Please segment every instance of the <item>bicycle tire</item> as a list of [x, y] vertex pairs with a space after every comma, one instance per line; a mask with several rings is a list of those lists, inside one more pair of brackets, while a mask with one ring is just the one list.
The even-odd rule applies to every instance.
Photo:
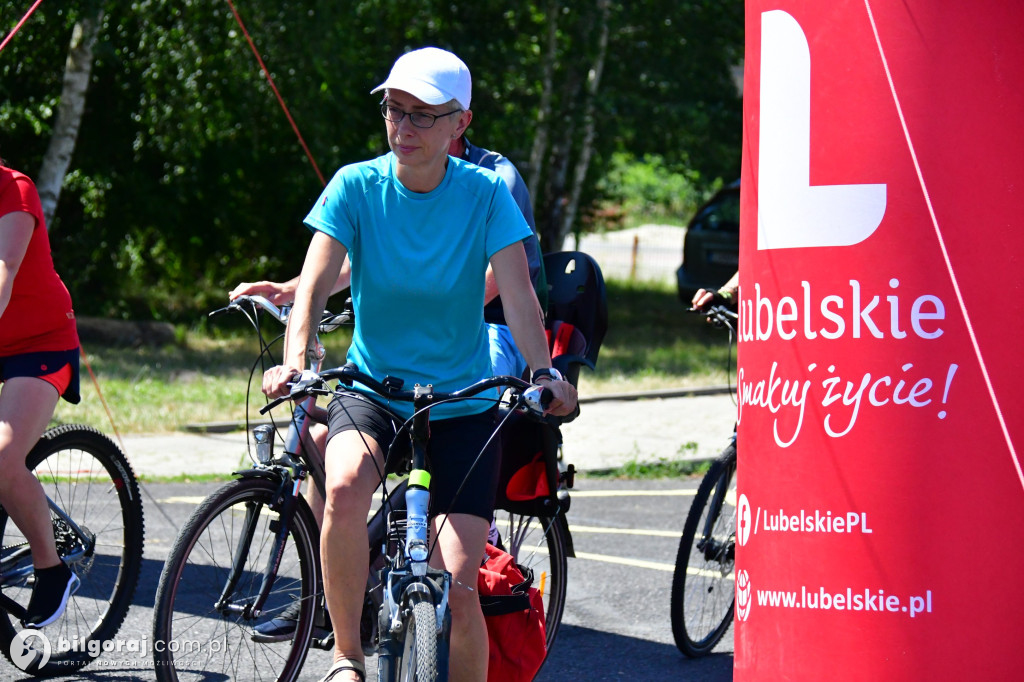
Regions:
[[[76, 593], [69, 598], [64, 616], [41, 631], [53, 645], [46, 665], [38, 666], [43, 657], [37, 655], [23, 670], [39, 677], [70, 673], [87, 665], [102, 652], [102, 647], [89, 644], [113, 639], [127, 615], [139, 581], [144, 543], [143, 507], [135, 474], [121, 450], [106, 436], [89, 426], [70, 424], [48, 429], [26, 457], [26, 464], [41, 483], [46, 493], [77, 525], [96, 539], [89, 548], [83, 546], [65, 522], [52, 515], [59, 554], [67, 559], [69, 552], [79, 555], [68, 562], [82, 582]], [[0, 507], [0, 572], [5, 576], [2, 587], [5, 595], [26, 606], [32, 590], [28, 577], [32, 559], [25, 550], [28, 542]], [[0, 649], [12, 664], [11, 643], [22, 627], [9, 613], [0, 613]], [[21, 572], [24, 578], [11, 578]]]
[[736, 447], [734, 441], [712, 465], [700, 483], [686, 520], [676, 559], [670, 602], [673, 635], [678, 649], [687, 657], [700, 657], [709, 654], [722, 638], [732, 621], [735, 603], [735, 521]]
[[[260, 616], [252, 617], [217, 609], [237, 552], [247, 513], [252, 513], [253, 530], [243, 570], [231, 596], [233, 605], [252, 604], [259, 589], [280, 518], [273, 507], [280, 485], [277, 480], [246, 476], [222, 486], [196, 508], [177, 536], [159, 580], [154, 611], [154, 659], [158, 681], [171, 682], [207, 679], [218, 670], [233, 681], [272, 680], [287, 682], [296, 679], [309, 652], [316, 602], [323, 596], [319, 581], [318, 527], [303, 497], [297, 497], [283, 557], [278, 565], [272, 591]], [[287, 607], [294, 598], [301, 601], [295, 632], [290, 642], [259, 643], [252, 640], [253, 628]]]
[[439, 636], [434, 606], [428, 601], [422, 600], [414, 603], [408, 613], [404, 638], [403, 651], [398, 667], [398, 681], [403, 682], [436, 682], [439, 678], [439, 656], [443, 655], [439, 648]]
[[551, 651], [558, 634], [566, 600], [569, 536], [568, 524], [563, 513], [552, 516], [529, 516], [498, 510], [495, 514], [495, 521], [503, 549], [511, 554], [517, 563], [533, 571], [534, 584], [541, 592], [545, 610], [546, 656]]

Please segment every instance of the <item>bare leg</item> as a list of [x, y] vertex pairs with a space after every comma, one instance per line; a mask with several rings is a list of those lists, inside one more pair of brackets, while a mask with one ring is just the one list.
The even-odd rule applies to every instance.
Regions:
[[[326, 442], [328, 430], [326, 425], [317, 423], [311, 426], [308, 433], [307, 447], [312, 457], [323, 459], [326, 447]], [[306, 484], [304, 496], [317, 522], [318, 527], [322, 528], [325, 510], [325, 501], [310, 477]]]
[[[374, 440], [355, 431], [345, 431], [333, 437], [326, 447], [327, 499], [321, 538], [321, 563], [323, 567], [325, 596], [335, 635], [334, 659], [346, 658], [364, 661], [359, 632], [359, 625], [368, 571], [369, 556], [366, 520], [374, 492], [380, 481], [374, 461], [382, 468], [383, 458], [380, 448]], [[343, 673], [336, 679], [359, 679], [353, 672]]]
[[[431, 565], [442, 565], [453, 574], [453, 585], [450, 596], [450, 603], [452, 611], [452, 629], [450, 659], [450, 681], [455, 682], [483, 682], [487, 678], [488, 656], [488, 638], [485, 619], [481, 610], [477, 588], [477, 581], [480, 565], [485, 553], [485, 548], [490, 522], [482, 518], [465, 514], [450, 514], [443, 526], [438, 541], [438, 550], [431, 558]], [[435, 534], [444, 517], [439, 515], [434, 521]]]
[[0, 472], [0, 502], [29, 542], [34, 566], [40, 569], [55, 566], [60, 561], [56, 551], [48, 504], [42, 487], [36, 478], [26, 467], [26, 456], [42, 434], [52, 415], [59, 396], [54, 386], [40, 379], [29, 377], [15, 377], [5, 381], [0, 397]]

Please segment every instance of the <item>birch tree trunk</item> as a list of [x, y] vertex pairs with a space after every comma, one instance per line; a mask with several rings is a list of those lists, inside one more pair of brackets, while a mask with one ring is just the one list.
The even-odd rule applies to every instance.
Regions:
[[[557, 55], [557, 36], [558, 18], [560, 6], [558, 0], [550, 0], [548, 7], [548, 22], [547, 51], [544, 59], [542, 75], [543, 83], [537, 118], [537, 126], [529, 160], [530, 168], [530, 178], [528, 184], [528, 189], [533, 200], [537, 201], [541, 178], [543, 171], [543, 161], [547, 153], [551, 113], [551, 103], [554, 84], [554, 68]], [[542, 244], [547, 250], [551, 250], [551, 246]]]
[[593, 67], [588, 75], [586, 90], [587, 96], [584, 114], [583, 135], [580, 152], [576, 164], [570, 195], [561, 224], [557, 232], [559, 248], [572, 229], [578, 211], [578, 207], [593, 151], [593, 142], [595, 134], [594, 107], [598, 94], [609, 41], [609, 22], [610, 4], [609, 0], [599, 0], [598, 5], [600, 26], [599, 30], [598, 49]]
[[102, 10], [98, 10], [94, 17], [82, 17], [74, 27], [66, 61], [61, 97], [52, 137], [36, 180], [47, 227], [52, 224], [63, 183], [75, 147], [86, 98], [93, 61], [93, 50], [103, 18]]

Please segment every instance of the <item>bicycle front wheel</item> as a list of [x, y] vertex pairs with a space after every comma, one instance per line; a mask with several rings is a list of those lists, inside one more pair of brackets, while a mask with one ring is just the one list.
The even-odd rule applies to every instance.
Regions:
[[428, 601], [417, 601], [408, 613], [402, 657], [400, 662], [398, 680], [402, 682], [434, 682], [439, 679], [439, 638], [434, 606]]
[[680, 651], [691, 658], [709, 654], [724, 635], [732, 621], [735, 599], [736, 477], [736, 446], [734, 441], [714, 463], [701, 482], [687, 517], [677, 556], [671, 592], [671, 619], [674, 638]]
[[[103, 649], [96, 644], [113, 638], [126, 617], [139, 580], [144, 543], [143, 510], [136, 478], [122, 451], [108, 438], [93, 428], [81, 425], [63, 425], [46, 431], [26, 457], [26, 464], [40, 482], [51, 503], [51, 517], [58, 554], [80, 578], [80, 588], [69, 598], [64, 616], [41, 631], [54, 648], [45, 666], [39, 666], [40, 655], [22, 666], [25, 671], [38, 676], [65, 674], [89, 664]], [[31, 596], [33, 569], [27, 539], [0, 507], [0, 586], [4, 595], [25, 606]], [[22, 628], [15, 618], [4, 611], [0, 616], [0, 650], [11, 661], [11, 643]]]
[[[280, 558], [275, 562], [273, 551], [281, 524], [278, 480], [243, 478], [227, 483], [199, 505], [180, 532], [159, 579], [154, 620], [154, 656], [157, 679], [166, 682], [208, 680], [211, 676], [243, 682], [254, 680], [286, 682], [297, 678], [310, 647], [315, 607], [322, 595], [319, 584], [318, 527], [304, 499], [298, 496]], [[299, 604], [295, 632], [288, 641], [254, 642], [254, 628], [294, 604]], [[272, 588], [260, 614], [251, 612], [269, 568]]]
[[528, 516], [497, 510], [495, 514], [495, 521], [504, 550], [511, 554], [517, 563], [533, 571], [534, 585], [541, 593], [544, 605], [547, 652], [551, 650], [559, 629], [566, 600], [567, 560], [569, 552], [569, 533], [564, 514], [553, 516]]

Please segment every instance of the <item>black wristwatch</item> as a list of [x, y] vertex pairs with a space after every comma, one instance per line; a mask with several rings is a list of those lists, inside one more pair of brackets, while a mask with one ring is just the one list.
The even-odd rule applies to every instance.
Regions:
[[539, 378], [547, 378], [553, 381], [563, 381], [564, 379], [561, 373], [556, 369], [552, 367], [547, 368], [541, 368], [534, 371], [531, 378], [531, 383], [537, 384]]

